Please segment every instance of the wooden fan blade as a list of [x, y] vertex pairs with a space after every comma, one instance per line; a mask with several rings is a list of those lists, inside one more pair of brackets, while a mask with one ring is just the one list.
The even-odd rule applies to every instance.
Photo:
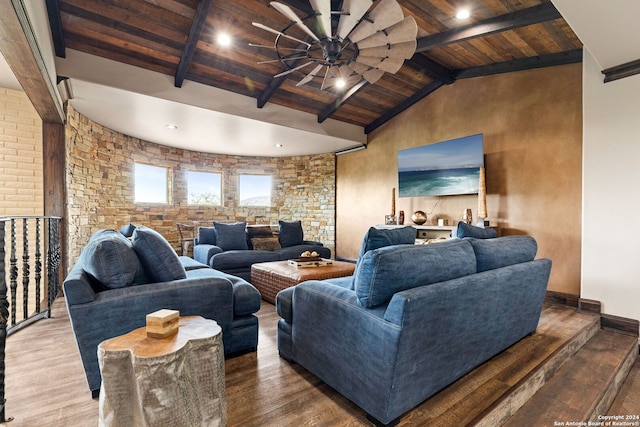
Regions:
[[297, 83], [296, 86], [300, 86], [305, 84], [312, 80], [322, 68], [324, 66], [321, 64], [315, 67], [310, 73]]
[[344, 0], [343, 5], [343, 10], [349, 14], [342, 15], [339, 21], [336, 33], [337, 36], [342, 39], [346, 39], [346, 38], [366, 12], [372, 5], [372, 0]]
[[329, 73], [332, 67], [328, 66], [326, 71], [325, 73], [321, 87], [321, 90], [324, 90], [325, 86], [326, 82], [327, 84], [327, 78], [328, 80]]
[[370, 83], [372, 84], [376, 82], [383, 76], [385, 72], [381, 69], [373, 68], [364, 64], [353, 62], [348, 65], [352, 70], [361, 75]]
[[311, 46], [310, 44], [299, 39], [288, 35], [277, 30], [275, 30], [262, 24], [254, 22], [252, 22], [253, 27], [254, 26], [273, 33], [276, 34], [280, 35], [295, 41], [299, 43], [301, 43], [309, 47]]
[[376, 57], [381, 57], [398, 58], [409, 59], [414, 55], [417, 45], [415, 38], [414, 40], [407, 42], [397, 44], [380, 46], [368, 48], [363, 48], [358, 51], [360, 55]]
[[273, 7], [285, 16], [292, 21], [315, 40], [320, 41], [316, 34], [311, 31], [302, 21], [292, 9], [288, 6], [284, 4], [274, 1], [270, 2], [272, 7]]
[[396, 58], [390, 58], [370, 57], [361, 55], [355, 60], [358, 62], [367, 65], [371, 67], [380, 69], [386, 72], [394, 74], [399, 71], [403, 64], [405, 60]]
[[383, 70], [375, 68], [371, 68], [370, 70], [362, 74], [362, 75], [370, 84], [374, 84], [375, 83], [383, 76], [385, 72]]
[[[253, 47], [262, 48], [276, 49], [276, 47], [272, 45], [271, 46], [267, 45], [259, 45], [251, 43], [249, 43], [249, 46]], [[307, 52], [307, 49], [291, 48], [278, 47], [278, 50], [287, 50], [292, 51]]]
[[361, 75], [362, 75], [367, 71], [371, 69], [371, 67], [357, 62], [352, 62], [348, 65], [353, 71]]
[[417, 31], [417, 25], [414, 18], [412, 16], [408, 16], [403, 20], [396, 24], [388, 28], [384, 31], [380, 31], [362, 40], [357, 43], [359, 49], [382, 46], [389, 44], [393, 45], [411, 41], [416, 39]]
[[318, 18], [319, 26], [318, 30], [326, 37], [331, 38], [331, 0], [310, 0], [311, 6], [315, 12], [320, 13]]
[[275, 78], [281, 77], [287, 75], [293, 72], [301, 69], [313, 63], [311, 61], [293, 68], [281, 73], [274, 75], [274, 79]]
[[403, 20], [404, 16], [402, 9], [396, 0], [381, 0], [378, 4], [368, 15], [366, 20], [361, 21], [349, 36], [350, 40], [355, 43], [379, 31], [389, 27]]

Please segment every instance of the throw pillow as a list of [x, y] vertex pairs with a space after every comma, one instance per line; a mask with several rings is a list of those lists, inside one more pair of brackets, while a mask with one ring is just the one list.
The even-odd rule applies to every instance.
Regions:
[[82, 254], [83, 264], [83, 269], [107, 288], [112, 289], [126, 287], [135, 284], [145, 283], [147, 279], [141, 264], [132, 247], [131, 242], [121, 234], [113, 230], [100, 230], [92, 235]]
[[462, 221], [459, 221], [457, 226], [456, 233], [456, 237], [460, 238], [469, 237], [482, 239], [495, 238], [497, 237], [497, 232], [495, 229], [487, 228], [482, 228], [473, 226]]
[[282, 249], [277, 236], [271, 236], [269, 237], [255, 237], [251, 238], [251, 243], [254, 250], [263, 250], [272, 251]]
[[198, 227], [198, 244], [203, 244], [216, 245], [217, 241], [216, 236], [216, 231], [214, 227]]
[[268, 237], [273, 236], [273, 232], [271, 226], [267, 225], [248, 225], [247, 228], [247, 235], [249, 239], [256, 237]]
[[512, 235], [494, 239], [469, 239], [474, 250], [477, 264], [477, 271], [480, 272], [515, 264], [534, 260], [537, 252], [537, 243], [533, 237], [521, 235]]
[[143, 226], [138, 226], [133, 234], [132, 241], [132, 245], [142, 264], [148, 277], [155, 282], [162, 282], [182, 279], [186, 278], [186, 272], [177, 254], [164, 237], [154, 230]]
[[279, 240], [281, 247], [288, 247], [292, 246], [301, 245], [304, 243], [304, 236], [303, 231], [300, 220], [295, 221], [291, 222], [287, 222], [280, 220], [279, 223]]
[[248, 248], [246, 237], [246, 222], [239, 222], [230, 224], [214, 222], [214, 226], [216, 230], [217, 240], [217, 244], [223, 251], [238, 250], [247, 250]]
[[387, 246], [403, 244], [414, 244], [416, 237], [416, 231], [413, 227], [407, 226], [407, 227], [387, 229], [379, 229], [372, 227], [368, 230], [364, 237], [362, 245], [360, 250], [359, 257], [360, 258], [368, 251]]
[[120, 228], [120, 232], [123, 236], [128, 238], [132, 236], [133, 232], [134, 231], [136, 227], [134, 224], [130, 223], [126, 225], [125, 225]]

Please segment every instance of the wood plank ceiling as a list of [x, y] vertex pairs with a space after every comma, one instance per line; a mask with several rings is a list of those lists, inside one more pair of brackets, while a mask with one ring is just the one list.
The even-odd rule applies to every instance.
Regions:
[[[281, 31], [291, 22], [263, 0], [46, 0], [57, 55], [64, 57], [66, 47], [173, 76], [177, 87], [186, 79], [256, 98], [256, 109], [274, 103], [317, 115], [320, 123], [329, 117], [361, 126], [369, 133], [405, 109], [442, 86], [465, 78], [582, 61], [582, 44], [549, 0], [398, 0], [406, 16], [411, 14], [418, 24], [417, 51], [396, 74], [387, 73], [373, 85], [364, 81], [343, 93], [321, 90], [321, 77], [303, 86], [295, 86], [307, 73], [295, 72], [280, 78], [274, 78], [283, 68], [280, 62], [257, 64], [275, 58], [272, 48], [253, 48], [250, 44], [273, 46], [275, 35], [252, 25], [255, 21]], [[302, 17], [314, 13], [307, 0], [281, 0]], [[216, 35], [223, 30], [233, 37], [232, 47], [222, 48], [215, 43]], [[457, 6], [463, 4], [471, 9], [471, 17], [463, 22], [454, 17]], [[340, 10], [342, 2], [333, 0], [331, 9]], [[301, 39], [306, 36], [293, 30]]]

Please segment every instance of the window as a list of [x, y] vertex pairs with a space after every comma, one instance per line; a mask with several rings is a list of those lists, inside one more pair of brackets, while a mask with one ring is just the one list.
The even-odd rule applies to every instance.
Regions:
[[270, 175], [239, 175], [239, 184], [240, 206], [271, 206], [271, 196], [272, 180]]
[[135, 163], [134, 176], [135, 174], [135, 202], [140, 203], [157, 203], [168, 204], [168, 168]]
[[222, 176], [220, 173], [216, 173], [192, 171], [188, 171], [187, 174], [188, 196], [188, 204], [199, 205], [221, 205], [221, 190]]

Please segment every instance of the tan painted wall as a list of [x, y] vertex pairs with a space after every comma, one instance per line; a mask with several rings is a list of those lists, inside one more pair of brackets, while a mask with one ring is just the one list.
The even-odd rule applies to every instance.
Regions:
[[[554, 261], [549, 290], [574, 294], [580, 294], [582, 143], [582, 82], [581, 63], [463, 80], [438, 90], [369, 135], [368, 149], [337, 157], [336, 255], [349, 258], [356, 258], [363, 235], [369, 227], [384, 222], [384, 215], [390, 213], [392, 188], [397, 187], [397, 150], [404, 149], [483, 132], [487, 184], [489, 221], [499, 227], [501, 235], [514, 234], [527, 234], [536, 238], [539, 246], [538, 257], [548, 257]], [[465, 208], [471, 208], [475, 219], [477, 215], [477, 196], [448, 196], [437, 198], [396, 198], [396, 211], [405, 210], [406, 224], [411, 224], [411, 212], [422, 210], [428, 213], [428, 225], [438, 216], [457, 221]]]

